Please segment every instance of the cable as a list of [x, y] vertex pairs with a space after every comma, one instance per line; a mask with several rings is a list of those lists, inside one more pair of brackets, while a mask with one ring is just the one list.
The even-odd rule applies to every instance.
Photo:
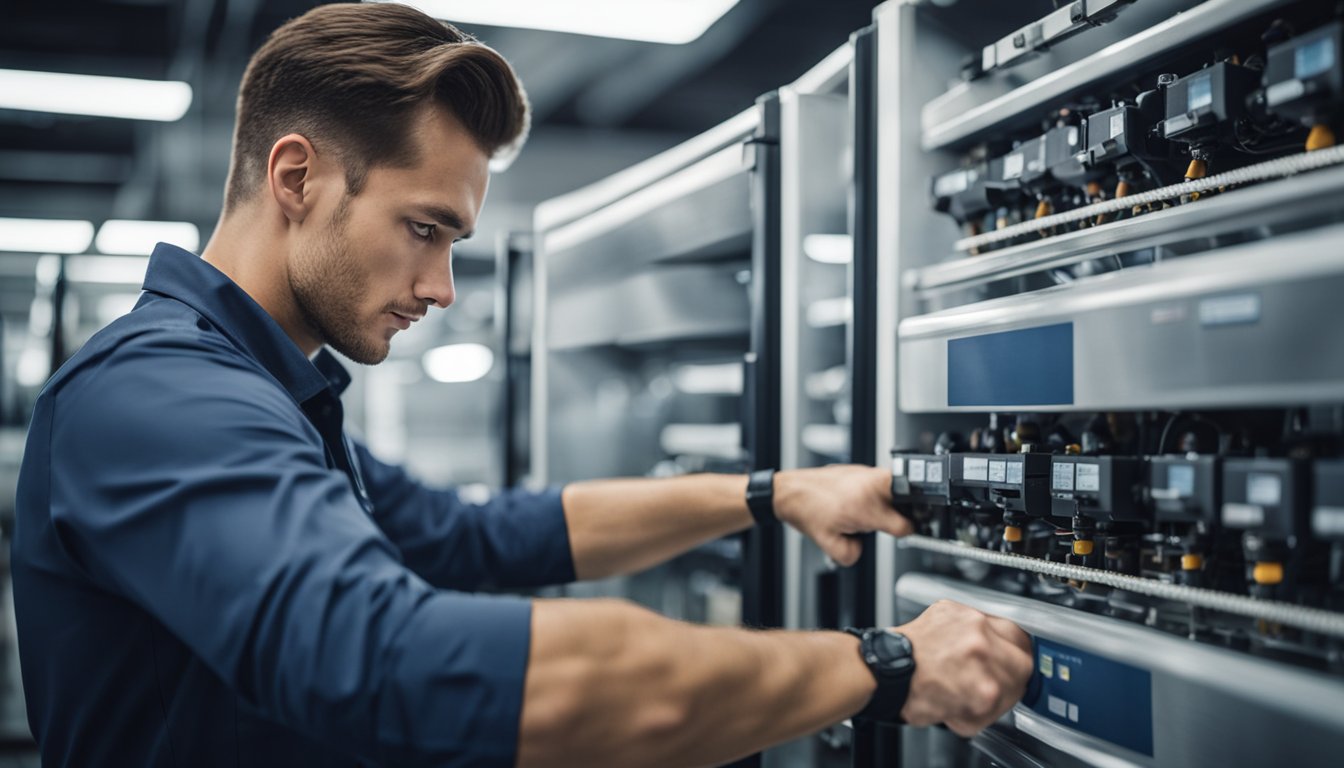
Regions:
[[1036, 558], [982, 549], [920, 535], [910, 535], [897, 540], [898, 546], [1042, 574], [1062, 579], [1099, 584], [1139, 594], [1208, 609], [1267, 621], [1337, 638], [1344, 638], [1344, 614], [1282, 602], [1272, 601], [1111, 572], [1105, 570], [1043, 560]]

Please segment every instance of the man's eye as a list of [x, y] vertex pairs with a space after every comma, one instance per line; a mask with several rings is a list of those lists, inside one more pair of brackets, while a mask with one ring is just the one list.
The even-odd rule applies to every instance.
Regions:
[[436, 225], [417, 222], [411, 222], [410, 225], [414, 235], [424, 240], [433, 240], [436, 227]]

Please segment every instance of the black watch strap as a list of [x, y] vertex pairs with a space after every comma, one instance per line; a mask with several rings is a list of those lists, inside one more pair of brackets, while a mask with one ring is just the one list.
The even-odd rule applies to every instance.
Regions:
[[773, 501], [775, 469], [764, 469], [750, 473], [746, 494], [746, 501], [751, 514], [758, 526], [770, 526], [777, 523]]
[[[858, 629], [847, 627], [844, 631], [860, 639], [860, 654], [877, 681], [877, 688], [866, 706], [851, 718], [857, 721], [865, 721], [896, 725], [904, 722], [900, 714], [908, 698], [914, 671], [913, 650], [908, 639], [901, 635], [879, 628]], [[894, 645], [901, 649], [895, 656], [889, 656], [887, 650], [875, 647], [880, 642], [889, 647]], [[890, 638], [879, 638], [886, 633]]]

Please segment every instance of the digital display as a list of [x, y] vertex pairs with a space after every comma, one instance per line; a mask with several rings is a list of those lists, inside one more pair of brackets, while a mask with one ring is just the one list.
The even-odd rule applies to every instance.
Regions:
[[1153, 756], [1152, 680], [1150, 672], [1050, 641], [1036, 639], [1036, 674], [1040, 679], [1040, 694], [1031, 705], [1032, 710], [1049, 720], [1147, 756]]
[[1192, 78], [1187, 84], [1187, 111], [1193, 112], [1212, 105], [1213, 97], [1211, 74], [1205, 74]]
[[1334, 43], [1333, 39], [1329, 37], [1324, 38], [1308, 43], [1297, 48], [1294, 53], [1295, 71], [1295, 77], [1299, 79], [1311, 77], [1327, 71], [1334, 65], [1335, 58]]

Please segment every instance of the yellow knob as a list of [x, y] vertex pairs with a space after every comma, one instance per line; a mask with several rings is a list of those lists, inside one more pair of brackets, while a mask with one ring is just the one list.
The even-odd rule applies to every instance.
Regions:
[[1306, 151], [1310, 152], [1334, 146], [1337, 143], [1333, 132], [1329, 126], [1324, 124], [1316, 124], [1311, 129], [1308, 136], [1305, 147]]
[[1052, 213], [1052, 206], [1049, 200], [1043, 199], [1039, 201], [1035, 214], [1036, 219], [1044, 218]]
[[1131, 194], [1131, 186], [1127, 181], [1121, 180], [1117, 185], [1115, 192], [1115, 197], [1120, 198], [1125, 197]]
[[1198, 554], [1186, 554], [1181, 557], [1181, 566], [1183, 570], [1188, 571], [1200, 570], [1203, 565], [1202, 556]]
[[1273, 562], [1257, 562], [1253, 570], [1253, 576], [1255, 583], [1263, 585], [1276, 585], [1282, 583], [1283, 579], [1283, 567], [1281, 563]]
[[1065, 455], [1081, 455], [1081, 446], [1078, 444], [1069, 444], [1065, 446]]
[[1075, 540], [1073, 543], [1073, 553], [1076, 555], [1083, 556], [1092, 554], [1094, 546], [1094, 542], [1091, 540]]
[[1006, 542], [1020, 542], [1022, 539], [1022, 529], [1018, 526], [1009, 525], [1004, 528], [1003, 539]]
[[1185, 174], [1186, 180], [1193, 180], [1203, 178], [1207, 175], [1207, 165], [1205, 161], [1200, 159], [1192, 159]]

